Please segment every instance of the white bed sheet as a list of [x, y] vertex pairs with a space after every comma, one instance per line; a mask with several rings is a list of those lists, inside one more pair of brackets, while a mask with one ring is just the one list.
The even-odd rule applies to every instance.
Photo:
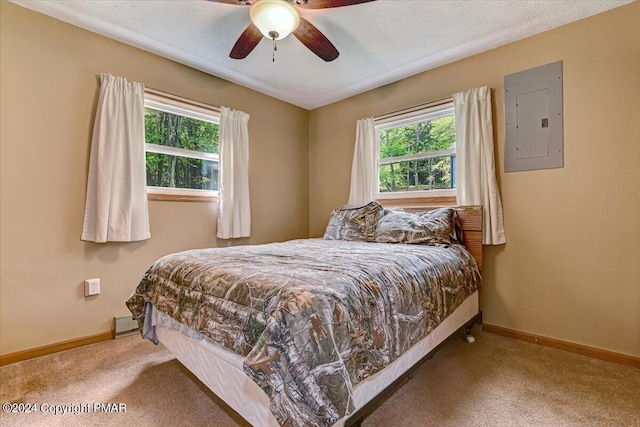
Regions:
[[[207, 341], [192, 338], [177, 330], [157, 322], [158, 312], [154, 310], [157, 338], [178, 360], [219, 397], [253, 426], [279, 427], [278, 422], [269, 409], [270, 402], [268, 396], [243, 371], [243, 357]], [[355, 407], [357, 411], [415, 364], [423, 357], [467, 322], [479, 311], [478, 290], [467, 298], [459, 307], [428, 335], [397, 359], [382, 370], [356, 385], [353, 392]], [[335, 422], [334, 427], [342, 427], [348, 416]]]

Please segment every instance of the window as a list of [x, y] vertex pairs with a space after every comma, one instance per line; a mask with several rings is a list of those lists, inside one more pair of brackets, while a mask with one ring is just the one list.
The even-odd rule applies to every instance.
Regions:
[[172, 200], [203, 200], [217, 195], [219, 160], [218, 152], [219, 122], [219, 113], [212, 108], [202, 104], [187, 102], [146, 92], [145, 97], [145, 139], [147, 186], [149, 195], [162, 195], [166, 197], [149, 197], [153, 199]]
[[378, 197], [385, 198], [455, 196], [456, 178], [455, 162], [456, 152], [454, 109], [452, 102], [435, 107], [427, 108], [381, 120], [376, 120], [376, 130], [378, 138], [378, 158], [377, 162], [378, 186]]

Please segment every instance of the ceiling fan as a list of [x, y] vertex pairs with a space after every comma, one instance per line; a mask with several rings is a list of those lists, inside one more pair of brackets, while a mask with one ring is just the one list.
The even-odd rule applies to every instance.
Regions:
[[208, 0], [213, 2], [249, 6], [249, 15], [251, 22], [236, 42], [229, 55], [232, 59], [244, 59], [264, 37], [274, 41], [274, 53], [277, 48], [275, 42], [286, 37], [291, 33], [311, 51], [326, 62], [332, 61], [338, 57], [339, 53], [335, 46], [329, 41], [325, 35], [307, 20], [301, 17], [297, 9], [320, 9], [347, 6], [376, 0]]

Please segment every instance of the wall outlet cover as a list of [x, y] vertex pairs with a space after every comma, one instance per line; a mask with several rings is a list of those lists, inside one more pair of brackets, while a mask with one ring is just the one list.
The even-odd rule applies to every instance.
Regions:
[[92, 279], [88, 279], [84, 281], [85, 296], [91, 296], [100, 294], [100, 279], [98, 278], [94, 278]]

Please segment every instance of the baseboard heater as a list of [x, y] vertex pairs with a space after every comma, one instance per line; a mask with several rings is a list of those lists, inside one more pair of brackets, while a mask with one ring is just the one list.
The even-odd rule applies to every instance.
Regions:
[[130, 335], [139, 331], [139, 326], [136, 320], [131, 316], [124, 316], [120, 317], [114, 317], [115, 323], [115, 339]]

